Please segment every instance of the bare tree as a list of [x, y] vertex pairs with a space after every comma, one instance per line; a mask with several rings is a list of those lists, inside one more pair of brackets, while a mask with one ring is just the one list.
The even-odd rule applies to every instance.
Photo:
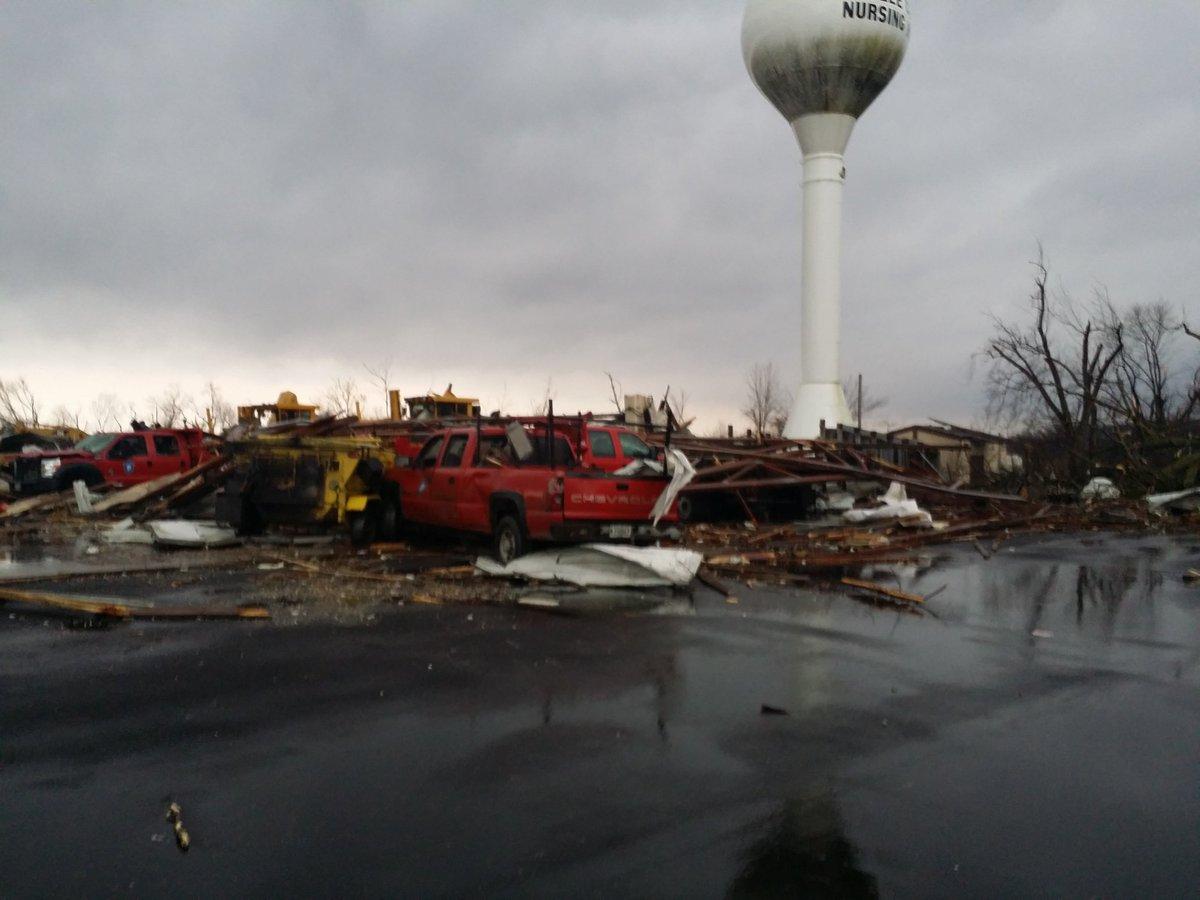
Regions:
[[23, 376], [15, 379], [6, 380], [0, 379], [0, 419], [14, 425], [38, 426], [40, 406], [32, 389]]
[[53, 416], [56, 424], [83, 431], [84, 429], [81, 410], [78, 406], [73, 410], [69, 409], [65, 404], [60, 404], [54, 409]]
[[502, 381], [501, 393], [496, 405], [495, 412], [502, 414], [509, 404], [509, 399], [507, 385], [507, 381]]
[[540, 402], [536, 401], [531, 401], [532, 415], [539, 416], [543, 416], [548, 414], [551, 402], [556, 398], [556, 392], [553, 387], [552, 377], [548, 377], [543, 396]]
[[1075, 483], [1085, 479], [1094, 460], [1104, 398], [1110, 384], [1113, 368], [1123, 351], [1123, 324], [1111, 322], [1110, 305], [1100, 296], [1090, 309], [1080, 308], [1066, 293], [1052, 300], [1047, 289], [1049, 273], [1041, 251], [1035, 263], [1035, 286], [1029, 301], [1032, 323], [1007, 322], [993, 316], [994, 334], [982, 352], [992, 363], [989, 375], [989, 412], [1012, 421], [1022, 418], [1033, 428], [1049, 429], [1061, 442], [1066, 454], [1066, 474]]
[[1164, 434], [1177, 424], [1191, 418], [1200, 400], [1200, 371], [1193, 371], [1186, 381], [1175, 372], [1174, 339], [1181, 330], [1186, 331], [1186, 324], [1176, 319], [1165, 302], [1133, 305], [1122, 317], [1105, 297], [1109, 315], [1106, 327], [1110, 334], [1116, 334], [1119, 328], [1124, 338], [1122, 352], [1113, 369], [1113, 376], [1103, 397], [1116, 427], [1131, 429], [1139, 439]]
[[755, 364], [747, 375], [745, 403], [741, 411], [748, 418], [757, 437], [761, 439], [773, 427], [782, 432], [781, 420], [785, 424], [789, 405], [786, 393], [781, 387], [772, 363]]
[[623, 388], [621, 384], [615, 381], [611, 373], [605, 372], [609, 382], [610, 388], [611, 399], [618, 414], [624, 414], [625, 408], [623, 398]]
[[361, 406], [365, 398], [352, 377], [336, 378], [329, 387], [325, 395], [325, 411], [336, 416], [356, 416], [360, 414]]
[[[861, 415], [865, 417], [884, 408], [888, 402], [888, 398], [875, 394], [873, 390], [864, 383], [860, 382], [858, 378], [844, 380], [842, 384], [843, 390], [852, 414], [857, 418], [859, 410], [859, 403], [861, 402]], [[861, 401], [858, 396], [860, 383], [862, 386], [862, 392]]]
[[[1188, 401], [1187, 414], [1189, 418], [1197, 413], [1200, 395], [1200, 363], [1192, 366], [1192, 371], [1188, 388]], [[1200, 334], [1191, 330], [1186, 321], [1181, 318], [1179, 327], [1182, 332], [1192, 339], [1200, 341]]]
[[171, 384], [160, 396], [148, 398], [147, 402], [153, 407], [152, 421], [163, 428], [174, 428], [185, 424], [187, 411], [191, 405], [191, 401], [181, 390], [178, 384]]
[[197, 422], [202, 422], [205, 428], [211, 432], [219, 434], [237, 423], [237, 415], [235, 407], [230, 403], [226, 401], [221, 391], [214, 381], [210, 380], [205, 384], [204, 389], [193, 410], [193, 415]]
[[389, 357], [372, 366], [363, 362], [363, 367], [373, 382], [377, 385], [383, 400], [384, 418], [390, 413], [390, 373], [393, 363], [393, 359]]
[[687, 417], [687, 410], [690, 398], [689, 391], [681, 388], [676, 390], [667, 390], [665, 400], [674, 414], [680, 428], [689, 429], [694, 420]]
[[781, 387], [779, 391], [779, 399], [775, 410], [772, 414], [770, 420], [772, 432], [780, 436], [784, 435], [793, 402], [793, 395], [791, 391]]
[[102, 393], [95, 398], [91, 404], [92, 419], [97, 431], [118, 430], [122, 427], [121, 414], [124, 406], [119, 400], [115, 394], [107, 393]]

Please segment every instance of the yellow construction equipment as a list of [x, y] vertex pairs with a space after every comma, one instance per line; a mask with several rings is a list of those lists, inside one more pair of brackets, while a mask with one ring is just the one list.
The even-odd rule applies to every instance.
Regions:
[[451, 418], [471, 418], [480, 414], [480, 406], [478, 398], [457, 396], [453, 392], [451, 383], [443, 394], [430, 393], [420, 396], [405, 398], [411, 419], [420, 420], [433, 420]]
[[394, 486], [383, 479], [384, 472], [394, 464], [395, 452], [384, 447], [379, 439], [368, 437], [307, 437], [299, 435], [256, 435], [226, 444], [225, 452], [233, 456], [236, 469], [217, 499], [217, 519], [247, 534], [259, 533], [270, 525], [306, 530], [346, 527], [356, 545], [371, 542], [379, 532], [388, 538], [394, 534], [398, 509]]
[[286, 422], [303, 422], [312, 420], [319, 406], [299, 402], [296, 394], [290, 391], [283, 391], [274, 403], [239, 406], [237, 412], [239, 424], [264, 425], [270, 426]]

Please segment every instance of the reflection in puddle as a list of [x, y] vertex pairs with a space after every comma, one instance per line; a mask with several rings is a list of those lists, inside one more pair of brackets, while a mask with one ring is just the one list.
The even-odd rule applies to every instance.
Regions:
[[859, 851], [844, 834], [844, 825], [832, 796], [817, 796], [801, 800], [788, 801], [762, 824], [762, 835], [748, 847], [743, 856], [745, 862], [728, 889], [729, 897], [877, 897], [878, 888], [875, 878], [860, 868]]
[[13, 566], [44, 561], [54, 561], [54, 557], [47, 555], [45, 545], [38, 543], [14, 543], [13, 545], [0, 547], [0, 567]]
[[981, 609], [991, 617], [1002, 618], [1015, 613], [1022, 615], [1026, 634], [1062, 626], [1066, 617], [1082, 632], [1093, 632], [1108, 642], [1122, 632], [1134, 632], [1141, 637], [1149, 637], [1160, 629], [1158, 595], [1163, 589], [1162, 549], [1157, 547], [1136, 547], [1134, 553], [1102, 555], [1093, 562], [1081, 562], [1075, 559], [1043, 560], [1022, 563], [1011, 559], [999, 570], [987, 570]]

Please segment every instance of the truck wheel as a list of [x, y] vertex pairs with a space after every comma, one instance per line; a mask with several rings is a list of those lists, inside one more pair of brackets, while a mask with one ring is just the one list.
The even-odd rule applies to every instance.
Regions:
[[525, 535], [520, 523], [516, 518], [509, 514], [498, 519], [493, 529], [493, 539], [494, 555], [501, 563], [506, 565], [525, 553]]
[[680, 522], [687, 523], [692, 522], [696, 514], [695, 504], [691, 497], [685, 495], [678, 498], [676, 502], [676, 511]]
[[238, 520], [235, 526], [239, 535], [251, 536], [264, 534], [266, 527], [266, 522], [255, 504], [249, 498], [243, 497], [240, 502]]
[[103, 477], [99, 470], [91, 466], [74, 466], [58, 472], [55, 479], [55, 488], [58, 492], [71, 489], [75, 481], [83, 481], [88, 488], [92, 487], [103, 482]]
[[375, 537], [377, 525], [373, 508], [366, 511], [352, 514], [349, 520], [350, 535], [352, 544], [357, 547], [362, 547], [371, 543]]

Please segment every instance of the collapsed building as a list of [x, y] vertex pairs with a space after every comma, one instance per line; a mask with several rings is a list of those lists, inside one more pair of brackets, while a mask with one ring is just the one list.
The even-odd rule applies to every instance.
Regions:
[[932, 424], [911, 425], [888, 432], [889, 439], [910, 441], [921, 445], [928, 458], [933, 461], [941, 477], [948, 483], [981, 485], [1022, 470], [1024, 460], [1016, 451], [1015, 442], [1001, 436], [932, 419]]

